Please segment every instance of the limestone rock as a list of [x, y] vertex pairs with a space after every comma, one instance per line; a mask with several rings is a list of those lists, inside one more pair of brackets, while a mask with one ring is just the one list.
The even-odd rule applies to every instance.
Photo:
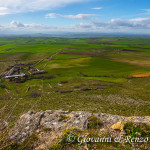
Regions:
[[[51, 114], [45, 113], [45, 114], [41, 121], [41, 126], [44, 127], [51, 128], [53, 130], [58, 130], [62, 129], [75, 127], [78, 128], [82, 129], [86, 129], [87, 125], [87, 122], [88, 118], [91, 114], [91, 113], [79, 111], [70, 113], [66, 111], [62, 112], [64, 111], [59, 112], [61, 111], [57, 111]], [[67, 117], [68, 118], [67, 121], [61, 121], [60, 117], [62, 116], [60, 115], [63, 115]]]
[[9, 135], [10, 139], [14, 140], [17, 143], [19, 143], [23, 141], [27, 138], [32, 135], [35, 130], [39, 127], [41, 119], [44, 114], [44, 112], [35, 113], [33, 112], [28, 112], [28, 113], [23, 115], [17, 122], [15, 126], [15, 127], [10, 130]]
[[73, 112], [57, 110], [58, 111], [46, 110], [48, 111], [40, 112], [36, 112], [30, 111], [27, 113], [22, 115], [19, 119], [14, 127], [10, 130], [9, 134], [9, 138], [17, 143], [19, 143], [23, 141], [33, 134], [35, 133], [39, 135], [41, 134], [42, 130], [44, 128], [49, 131], [57, 133], [60, 132], [65, 129], [77, 128], [82, 130], [87, 129], [88, 119], [89, 117], [93, 115], [103, 122], [103, 129], [107, 131], [113, 135], [115, 135], [116, 130], [124, 131], [123, 130], [124, 126], [124, 122], [133, 122], [137, 123], [139, 122], [149, 124], [150, 122], [150, 118], [149, 116], [145, 117], [126, 117], [117, 115], [113, 115], [104, 113], [95, 113], [93, 114], [89, 112], [81, 111], [73, 111]]

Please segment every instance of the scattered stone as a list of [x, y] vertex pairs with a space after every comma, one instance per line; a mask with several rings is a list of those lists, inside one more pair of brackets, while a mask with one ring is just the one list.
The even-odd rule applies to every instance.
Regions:
[[60, 81], [59, 85], [60, 84], [64, 84], [69, 82], [67, 81]]
[[69, 93], [73, 92], [73, 90], [69, 90], [63, 91], [63, 90], [59, 92], [61, 93]]
[[58, 82], [58, 86], [62, 87], [63, 85], [59, 83]]

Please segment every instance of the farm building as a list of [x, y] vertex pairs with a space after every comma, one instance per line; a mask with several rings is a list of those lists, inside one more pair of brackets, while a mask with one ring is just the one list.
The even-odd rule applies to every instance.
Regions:
[[38, 68], [32, 68], [28, 71], [30, 75], [43, 74], [47, 72], [45, 70], [41, 70]]
[[23, 82], [27, 80], [27, 75], [23, 74], [19, 74], [21, 75], [15, 75], [5, 76], [5, 80], [9, 82], [14, 82], [18, 83]]
[[2, 72], [1, 75], [2, 77], [6, 76], [10, 76], [14, 74], [14, 73], [18, 73], [19, 75], [21, 68], [21, 67], [17, 65], [13, 66], [9, 71]]

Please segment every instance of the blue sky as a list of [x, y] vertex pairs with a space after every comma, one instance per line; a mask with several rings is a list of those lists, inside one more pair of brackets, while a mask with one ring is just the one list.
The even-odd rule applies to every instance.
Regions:
[[150, 34], [150, 0], [0, 0], [0, 33], [46, 33], [62, 31], [63, 32], [97, 32], [108, 33], [115, 32], [134, 33], [141, 34], [146, 33]]

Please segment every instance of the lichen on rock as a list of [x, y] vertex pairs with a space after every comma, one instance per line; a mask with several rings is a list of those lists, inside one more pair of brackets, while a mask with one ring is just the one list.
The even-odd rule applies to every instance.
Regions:
[[110, 127], [113, 128], [111, 129], [123, 131], [124, 127], [124, 122], [120, 121], [121, 122], [118, 122]]

